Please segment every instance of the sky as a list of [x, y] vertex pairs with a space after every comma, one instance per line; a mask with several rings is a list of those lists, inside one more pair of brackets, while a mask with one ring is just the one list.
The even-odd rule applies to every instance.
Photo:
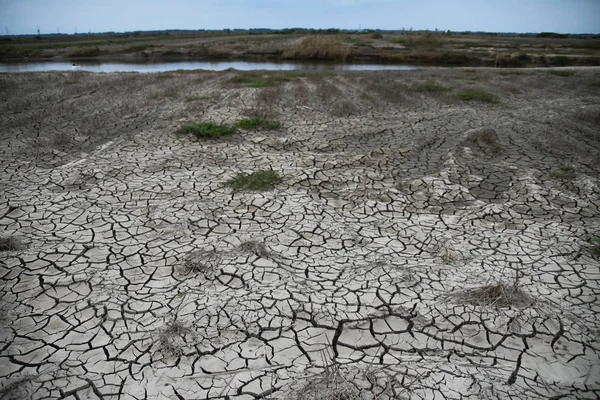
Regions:
[[286, 28], [397, 29], [431, 30], [512, 32], [600, 33], [600, 0], [0, 0], [0, 34], [34, 34], [39, 27], [41, 33], [85, 33], [90, 32], [180, 29]]

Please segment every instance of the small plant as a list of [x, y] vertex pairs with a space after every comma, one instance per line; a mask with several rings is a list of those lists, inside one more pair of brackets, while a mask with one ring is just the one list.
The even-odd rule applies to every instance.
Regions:
[[477, 101], [489, 103], [498, 103], [498, 100], [496, 96], [488, 92], [478, 89], [472, 89], [459, 94], [458, 95], [459, 98], [464, 101]]
[[413, 90], [417, 92], [443, 92], [451, 90], [450, 88], [439, 84], [434, 82], [426, 82], [426, 83], [413, 87]]
[[501, 284], [492, 284], [467, 290], [461, 293], [457, 296], [460, 300], [466, 303], [477, 306], [491, 306], [495, 307], [520, 306], [531, 304], [532, 300], [529, 296], [521, 291], [516, 283], [513, 285], [506, 285], [499, 283]]
[[5, 382], [3, 387], [0, 388], [0, 398], [7, 400], [18, 400], [26, 398], [30, 398], [27, 388], [31, 385], [30, 384], [36, 377], [32, 375], [26, 375], [14, 380], [10, 382]]
[[576, 178], [577, 175], [575, 170], [572, 166], [566, 165], [563, 165], [559, 166], [551, 172], [551, 176], [557, 179], [564, 181], [570, 181]]
[[266, 191], [274, 189], [276, 185], [282, 181], [281, 176], [276, 171], [270, 170], [260, 170], [250, 174], [241, 173], [226, 182], [226, 185], [230, 187], [235, 191]]
[[236, 128], [233, 127], [206, 122], [199, 123], [189, 123], [182, 125], [176, 133], [179, 134], [192, 134], [199, 138], [219, 138], [225, 136], [230, 135], [236, 132]]
[[255, 117], [251, 118], [245, 119], [239, 121], [234, 124], [238, 128], [249, 130], [261, 129], [270, 130], [279, 129], [282, 124], [276, 121], [272, 121], [264, 120], [259, 117]]
[[591, 241], [592, 247], [591, 245], [590, 250], [593, 254], [597, 255], [600, 255], [600, 237], [595, 237], [591, 239]]
[[345, 60], [348, 56], [350, 52], [348, 46], [342, 38], [338, 36], [322, 35], [313, 35], [302, 38], [300, 42], [283, 52], [283, 58], [298, 59], [310, 59], [333, 60]]
[[576, 74], [576, 72], [572, 70], [549, 70], [548, 73], [549, 73], [556, 76], [565, 77], [570, 77]]

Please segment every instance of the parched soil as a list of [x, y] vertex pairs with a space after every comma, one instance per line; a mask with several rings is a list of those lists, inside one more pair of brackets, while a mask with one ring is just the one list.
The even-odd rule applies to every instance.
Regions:
[[[30, 73], [0, 75], [0, 399], [335, 399], [600, 398], [599, 318], [600, 254], [593, 243], [600, 234], [600, 71], [589, 67], [555, 74], [545, 70], [435, 69], [396, 72], [326, 73], [201, 72], [152, 74]], [[244, 130], [220, 138], [204, 139], [174, 133], [187, 121], [230, 125], [250, 115], [281, 123], [280, 128]], [[272, 169], [282, 178], [271, 191], [233, 191], [226, 183], [238, 174]], [[479, 95], [461, 99], [468, 90]]]

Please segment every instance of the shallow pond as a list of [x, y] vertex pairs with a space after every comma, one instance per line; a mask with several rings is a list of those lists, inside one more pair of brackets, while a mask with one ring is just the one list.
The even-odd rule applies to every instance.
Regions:
[[39, 62], [17, 63], [6, 63], [0, 64], [0, 72], [23, 72], [80, 70], [92, 72], [130, 72], [153, 73], [180, 70], [194, 70], [198, 69], [220, 71], [232, 68], [245, 71], [252, 70], [327, 70], [342, 71], [405, 70], [416, 69], [417, 67], [402, 65], [374, 64], [348, 64], [293, 62], [257, 62], [235, 61], [184, 61], [180, 62], [140, 63], [125, 63], [109, 62], [93, 63], [87, 62], [74, 64], [67, 62]]

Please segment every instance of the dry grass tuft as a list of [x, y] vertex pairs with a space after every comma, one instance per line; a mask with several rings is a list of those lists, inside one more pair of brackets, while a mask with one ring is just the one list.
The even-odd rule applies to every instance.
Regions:
[[181, 270], [182, 274], [186, 275], [198, 273], [202, 273], [206, 275], [211, 276], [217, 271], [221, 263], [222, 258], [220, 253], [214, 249], [209, 251], [197, 250], [187, 255], [183, 262]]
[[456, 296], [462, 302], [477, 306], [507, 307], [510, 306], [525, 306], [533, 303], [533, 301], [528, 295], [521, 291], [517, 285], [492, 284], [481, 287], [466, 290]]
[[18, 239], [11, 237], [6, 237], [2, 236], [4, 237], [0, 237], [0, 252], [14, 251], [18, 250], [22, 248], [22, 245]]
[[254, 254], [259, 257], [267, 259], [271, 258], [271, 254], [265, 245], [256, 241], [246, 241], [241, 244], [238, 248], [241, 252], [246, 253]]
[[29, 398], [29, 383], [34, 380], [35, 376], [31, 375], [26, 375], [14, 380], [10, 382], [5, 382], [3, 387], [0, 388], [0, 398], [4, 400], [19, 400]]
[[346, 60], [350, 52], [348, 44], [340, 36], [330, 36], [316, 35], [314, 36], [307, 36], [301, 39], [300, 42], [283, 52], [283, 58], [296, 59], [329, 60]]
[[498, 137], [494, 129], [488, 128], [474, 132], [469, 135], [467, 140], [470, 145], [475, 146], [481, 150], [486, 154], [493, 155], [498, 154], [502, 149], [502, 148], [498, 140]]
[[186, 335], [192, 335], [193, 333], [191, 329], [175, 318], [158, 331], [158, 340], [160, 348], [164, 353], [178, 357], [184, 355], [184, 350], [183, 350], [187, 343], [186, 339]]

